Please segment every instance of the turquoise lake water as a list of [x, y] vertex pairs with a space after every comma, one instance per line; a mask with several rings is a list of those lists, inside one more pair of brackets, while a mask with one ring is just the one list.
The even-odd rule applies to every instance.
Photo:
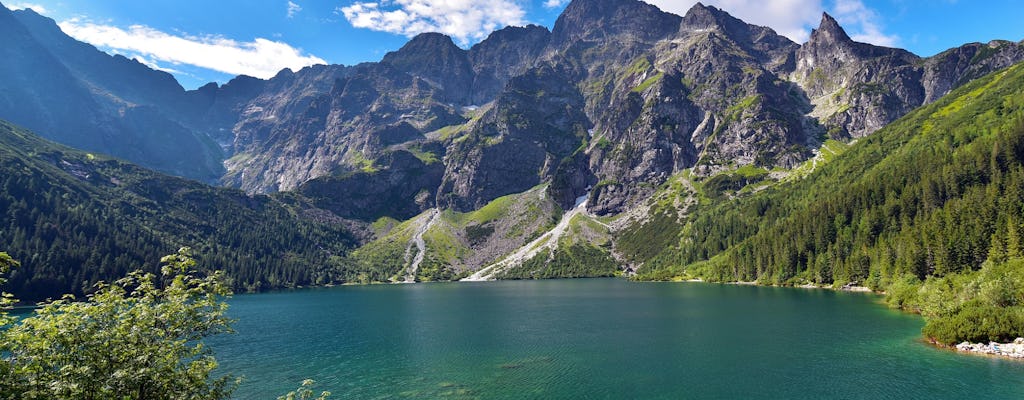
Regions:
[[234, 396], [239, 399], [272, 399], [295, 388], [304, 377], [317, 380], [317, 388], [333, 391], [333, 399], [701, 399], [709, 398], [1024, 399], [1024, 362], [960, 354], [931, 347], [920, 340], [921, 317], [888, 310], [875, 295], [831, 291], [689, 283], [639, 283], [616, 279], [565, 280], [354, 286], [235, 296], [230, 311], [237, 333], [209, 339], [223, 370], [246, 378]]

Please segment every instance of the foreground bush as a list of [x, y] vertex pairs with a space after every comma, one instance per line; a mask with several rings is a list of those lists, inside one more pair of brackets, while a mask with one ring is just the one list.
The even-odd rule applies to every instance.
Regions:
[[[189, 256], [187, 247], [164, 259], [161, 277], [136, 272], [111, 284], [100, 284], [86, 301], [76, 301], [69, 297], [42, 305], [33, 316], [21, 320], [0, 333], [0, 399], [227, 399], [236, 383], [229, 377], [210, 378], [218, 364], [200, 339], [216, 334], [230, 331], [224, 300], [230, 293], [220, 272], [201, 278], [194, 269], [195, 263]], [[6, 273], [15, 263], [0, 252], [0, 273]], [[11, 323], [5, 312], [1, 322]]]

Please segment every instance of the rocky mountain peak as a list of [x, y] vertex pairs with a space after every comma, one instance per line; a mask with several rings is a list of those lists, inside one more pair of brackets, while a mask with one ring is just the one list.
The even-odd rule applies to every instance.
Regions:
[[474, 104], [482, 104], [493, 100], [511, 77], [521, 74], [531, 67], [546, 47], [550, 39], [550, 32], [547, 28], [535, 25], [529, 25], [522, 27], [510, 26], [492, 33], [484, 40], [473, 46], [469, 51], [469, 59], [475, 74], [471, 95], [470, 102]]
[[728, 38], [746, 52], [767, 64], [776, 65], [785, 64], [788, 60], [788, 55], [796, 49], [796, 44], [767, 27], [748, 24], [724, 11], [715, 7], [697, 3], [684, 16], [680, 25], [678, 35], [682, 36], [702, 34], [706, 32], [717, 32]]
[[821, 21], [818, 28], [812, 31], [809, 43], [829, 44], [848, 43], [854, 42], [834, 18], [827, 13], [823, 13]]
[[655, 6], [638, 0], [573, 0], [558, 18], [552, 31], [552, 45], [556, 48], [563, 48], [573, 41], [582, 40], [586, 41], [603, 40], [618, 36], [627, 35], [633, 39], [649, 42], [656, 41], [674, 33], [679, 25], [680, 17], [676, 15], [662, 11]]
[[468, 94], [473, 74], [467, 51], [457, 47], [449, 36], [438, 33], [423, 33], [416, 36], [397, 51], [387, 53], [382, 60], [382, 64], [387, 64], [398, 70], [421, 78], [442, 89], [446, 101], [455, 102], [463, 102]]
[[703, 3], [698, 2], [692, 7], [688, 11], [683, 18], [682, 24], [693, 29], [713, 29], [719, 27], [719, 17], [722, 12], [714, 7], [705, 6]]
[[387, 53], [382, 61], [386, 62], [393, 63], [400, 59], [404, 56], [429, 51], [434, 51], [443, 54], [457, 53], [463, 50], [457, 47], [450, 37], [441, 33], [431, 32], [418, 34], [414, 37], [397, 51]]

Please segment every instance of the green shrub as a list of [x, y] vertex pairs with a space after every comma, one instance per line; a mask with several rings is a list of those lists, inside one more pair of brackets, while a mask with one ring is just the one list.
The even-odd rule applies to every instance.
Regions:
[[923, 330], [925, 336], [939, 343], [951, 345], [964, 341], [973, 342], [1009, 342], [1018, 337], [1024, 337], [1024, 307], [998, 307], [986, 304], [979, 299], [962, 305], [954, 312], [945, 316], [934, 318], [929, 318]]

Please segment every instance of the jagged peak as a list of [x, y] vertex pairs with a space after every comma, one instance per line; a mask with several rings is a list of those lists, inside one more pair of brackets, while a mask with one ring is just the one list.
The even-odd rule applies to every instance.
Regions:
[[539, 35], [546, 36], [550, 35], [550, 31], [545, 27], [533, 24], [523, 26], [510, 26], [491, 32], [487, 38], [474, 45], [470, 50], [472, 51], [496, 42], [500, 42], [512, 38], [521, 37], [531, 35]]
[[853, 42], [846, 32], [834, 18], [826, 12], [824, 12], [820, 23], [818, 29], [813, 30], [810, 39], [811, 42], [839, 43], [844, 43]]
[[726, 30], [731, 27], [740, 26], [746, 26], [746, 23], [734, 17], [728, 13], [713, 6], [706, 6], [702, 3], [698, 2], [686, 12], [681, 25], [686, 29], [694, 30], [709, 29], [717, 29]]
[[466, 50], [457, 46], [450, 37], [444, 34], [432, 32], [418, 34], [410, 40], [397, 51], [389, 52], [384, 56], [382, 62], [390, 64], [399, 67], [409, 67], [409, 63], [420, 63], [425, 59], [429, 59], [457, 57], [460, 58], [465, 57]]
[[571, 41], [591, 37], [607, 37], [627, 33], [643, 40], [657, 40], [673, 33], [677, 28], [681, 18], [674, 14], [664, 12], [654, 5], [638, 0], [573, 0], [565, 9], [556, 21], [552, 31], [553, 43], [556, 47]]
[[710, 8], [701, 2], [698, 2], [692, 6], [687, 12], [684, 17], [707, 15], [712, 15], [711, 6]]
[[424, 46], [433, 47], [458, 47], [454, 42], [450, 36], [441, 33], [433, 32], [425, 32], [416, 35], [402, 47], [402, 49], [411, 48], [416, 48]]

